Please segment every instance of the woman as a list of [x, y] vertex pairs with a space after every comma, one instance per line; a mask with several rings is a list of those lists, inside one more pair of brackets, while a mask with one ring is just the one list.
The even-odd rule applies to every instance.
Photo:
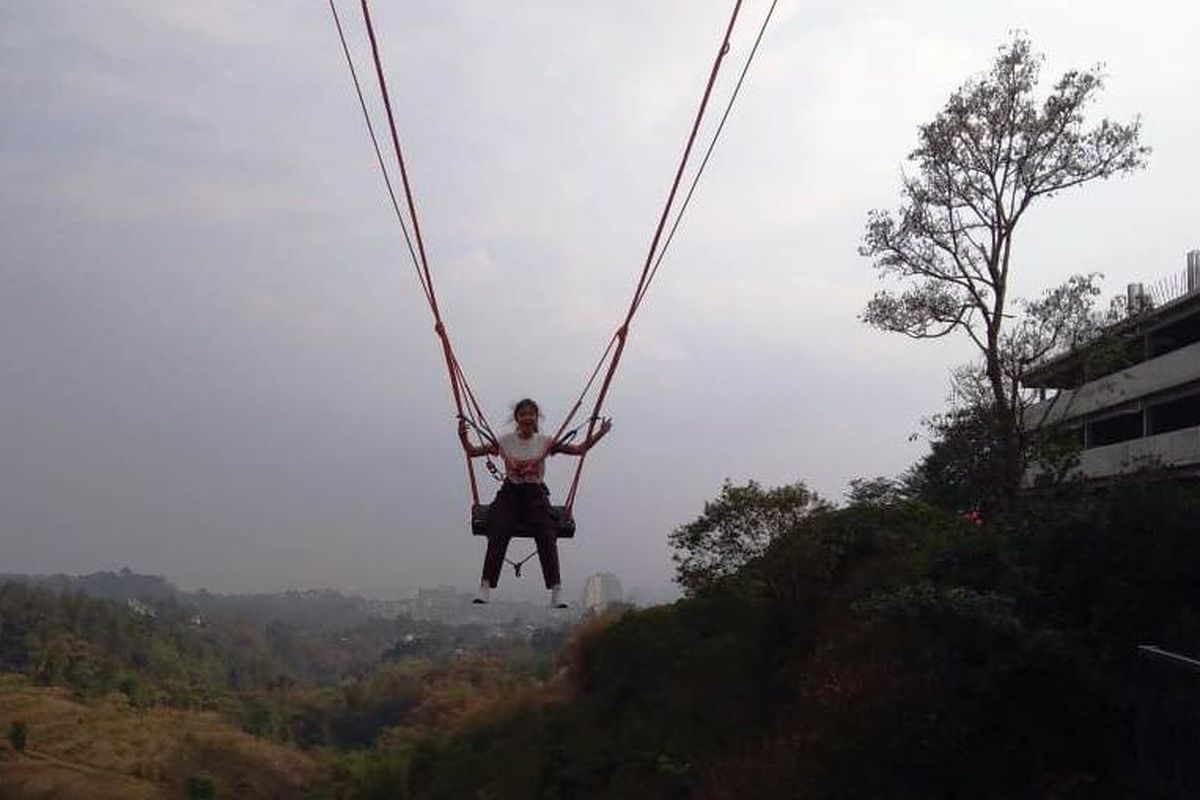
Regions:
[[546, 586], [551, 592], [550, 606], [556, 608], [567, 608], [561, 597], [561, 582], [558, 559], [556, 527], [550, 506], [548, 489], [544, 482], [545, 458], [556, 453], [582, 456], [611, 429], [611, 420], [603, 419], [598, 429], [577, 445], [555, 442], [537, 429], [541, 411], [534, 400], [527, 398], [516, 403], [513, 414], [516, 430], [501, 436], [496, 444], [473, 445], [468, 441], [466, 420], [460, 420], [458, 430], [462, 445], [468, 457], [497, 456], [503, 458], [506, 478], [491, 505], [488, 520], [488, 544], [479, 591], [474, 603], [488, 603], [491, 589], [497, 585], [509, 542], [516, 525], [524, 521], [532, 529]]

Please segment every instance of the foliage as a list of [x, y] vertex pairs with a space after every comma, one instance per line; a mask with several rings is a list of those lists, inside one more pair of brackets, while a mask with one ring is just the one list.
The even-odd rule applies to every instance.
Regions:
[[63, 594], [76, 594], [157, 608], [165, 606], [188, 610], [194, 616], [228, 618], [260, 626], [279, 624], [288, 625], [304, 633], [333, 631], [368, 624], [365, 599], [328, 589], [251, 594], [217, 594], [202, 589], [194, 593], [181, 591], [160, 576], [139, 574], [126, 567], [118, 571], [104, 571], [81, 575], [42, 575], [0, 574], [0, 583], [21, 583]]
[[120, 695], [80, 700], [61, 688], [36, 686], [10, 675], [0, 681], [0, 721], [7, 729], [15, 719], [27, 723], [30, 733], [30, 757], [13, 761], [0, 770], [0, 796], [137, 800], [141, 798], [187, 797], [189, 778], [209, 777], [218, 797], [256, 798], [305, 797], [304, 788], [317, 779], [316, 763], [303, 753], [250, 736], [212, 714], [161, 708], [132, 708]]
[[155, 616], [110, 602], [76, 594], [57, 594], [19, 584], [0, 584], [0, 668], [27, 674], [39, 683], [67, 685], [82, 696], [96, 696], [123, 690], [135, 704], [160, 703], [181, 707], [216, 709], [234, 688], [265, 685], [278, 668], [253, 630], [236, 626], [225, 628], [197, 627], [183, 611], [164, 604]]
[[28, 742], [28, 726], [26, 722], [22, 720], [14, 720], [10, 726], [8, 736], [9, 742], [13, 749], [18, 752], [24, 751]]
[[888, 505], [903, 500], [906, 496], [906, 488], [903, 483], [895, 479], [882, 476], [878, 476], [871, 478], [854, 478], [849, 481], [849, 489], [846, 494], [848, 505], [852, 506], [871, 505], [869, 506]]
[[188, 800], [213, 800], [216, 796], [216, 787], [214, 781], [210, 776], [201, 774], [188, 777], [186, 784], [186, 792]]
[[769, 672], [770, 649], [758, 646], [768, 638], [766, 609], [726, 582], [704, 588], [688, 601], [673, 606], [626, 613], [619, 618], [593, 619], [569, 648], [564, 698], [529, 695], [521, 702], [501, 705], [450, 737], [427, 741], [415, 757], [410, 788], [414, 797], [449, 798], [472, 796], [523, 797], [556, 796], [619, 797], [684, 797], [697, 782], [698, 766], [767, 723], [771, 683], [760, 678]]
[[1191, 578], [1200, 568], [1200, 545], [1192, 533], [1200, 499], [1197, 487], [1148, 484], [1093, 493], [1069, 486], [1024, 501], [978, 526], [917, 500], [870, 491], [850, 506], [805, 514], [736, 572], [700, 588], [676, 604], [589, 622], [563, 652], [564, 693], [530, 694], [469, 719], [452, 733], [417, 743], [404, 791], [414, 798], [478, 796], [695, 797], [1123, 797], [1133, 795], [1134, 644], [1156, 641], [1188, 653], [1200, 653], [1200, 597]]
[[676, 566], [676, 580], [688, 593], [693, 593], [730, 575], [765, 551], [772, 541], [792, 528], [807, 515], [824, 506], [824, 501], [800, 483], [765, 490], [752, 479], [740, 487], [726, 481], [717, 499], [705, 503], [702, 515], [692, 522], [678, 528], [669, 535], [668, 541], [674, 549], [673, 560]]
[[[1124, 797], [1134, 794], [1135, 644], [1154, 643], [1192, 655], [1200, 653], [1200, 541], [1194, 535], [1200, 487], [1149, 483], [1094, 490], [1068, 484], [1021, 500], [977, 522], [964, 519], [956, 502], [938, 507], [930, 482], [858, 481], [843, 509], [810, 501], [781, 504], [796, 514], [771, 516], [763, 499], [787, 494], [754, 485], [721, 519], [730, 531], [764, 526], [769, 533], [756, 555], [672, 605], [586, 619], [553, 657], [543, 642], [477, 639], [478, 631], [426, 628], [432, 659], [397, 647], [366, 671], [318, 688], [301, 676], [224, 676], [216, 703], [247, 726], [321, 754], [325, 778], [300, 771], [313, 798], [617, 797]], [[60, 680], [99, 682], [133, 678], [144, 694], [193, 685], [188, 633], [111, 604], [98, 606], [21, 587], [0, 587], [0, 654], [32, 676], [53, 630], [71, 630]], [[281, 770], [261, 779], [243, 733], [236, 749], [208, 736], [158, 777], [184, 793], [188, 778], [211, 773], [217, 795], [262, 796], [272, 786], [299, 786]], [[354, 640], [355, 631], [329, 639], [283, 627], [242, 644], [285, 648], [293, 660], [321, 641]], [[112, 645], [138, 641], [140, 663], [104, 657], [103, 630]], [[123, 701], [121, 714], [151, 720], [164, 709], [136, 709]], [[392, 632], [412, 631], [412, 621], [396, 620]]]
[[908, 156], [917, 166], [917, 176], [906, 176], [901, 187], [902, 203], [896, 215], [880, 209], [870, 212], [860, 253], [872, 259], [881, 277], [894, 277], [905, 286], [900, 295], [883, 289], [868, 303], [862, 319], [873, 326], [915, 338], [937, 338], [956, 332], [965, 335], [979, 351], [987, 401], [1001, 431], [1005, 497], [1014, 497], [1022, 475], [1018, 389], [1020, 372], [1036, 359], [1069, 342], [1082, 306], [1093, 294], [1094, 277], [1076, 276], [1038, 300], [1024, 304], [1024, 317], [1014, 330], [1005, 325], [1010, 312], [1009, 282], [1015, 231], [1034, 201], [1089, 182], [1131, 172], [1144, 166], [1150, 150], [1139, 143], [1140, 121], [1121, 124], [1105, 118], [1088, 128], [1084, 112], [1104, 85], [1100, 68], [1066, 72], [1040, 102], [1036, 95], [1043, 59], [1019, 33], [1000, 50], [990, 71], [958, 88], [933, 121], [920, 127], [918, 147]]
[[994, 417], [981, 407], [967, 405], [926, 420], [926, 426], [930, 433], [930, 451], [908, 470], [902, 479], [906, 492], [949, 511], [965, 512], [979, 509], [989, 516], [1003, 490], [1001, 446], [1001, 436]]

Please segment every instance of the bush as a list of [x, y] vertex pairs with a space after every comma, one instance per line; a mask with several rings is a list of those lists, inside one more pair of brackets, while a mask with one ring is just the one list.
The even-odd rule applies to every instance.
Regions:
[[8, 737], [11, 745], [16, 752], [23, 752], [26, 748], [28, 741], [28, 726], [26, 722], [19, 720], [11, 722]]
[[214, 780], [207, 775], [201, 774], [189, 776], [186, 782], [186, 795], [189, 800], [215, 800], [216, 796], [216, 786]]

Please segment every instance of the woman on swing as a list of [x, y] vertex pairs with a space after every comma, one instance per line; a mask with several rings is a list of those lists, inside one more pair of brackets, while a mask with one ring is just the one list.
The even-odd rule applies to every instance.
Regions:
[[495, 444], [488, 442], [475, 446], [468, 441], [466, 420], [460, 420], [458, 430], [461, 443], [468, 457], [495, 456], [504, 459], [505, 479], [490, 506], [487, 537], [488, 543], [479, 592], [473, 603], [488, 603], [491, 589], [497, 585], [509, 542], [517, 525], [523, 522], [532, 530], [546, 586], [551, 594], [550, 605], [554, 608], [567, 608], [561, 597], [561, 583], [557, 546], [556, 524], [551, 511], [548, 489], [543, 481], [546, 457], [557, 453], [582, 456], [611, 429], [611, 420], [603, 419], [598, 429], [577, 445], [554, 441], [537, 429], [541, 411], [534, 400], [527, 398], [516, 403], [513, 414], [516, 430], [500, 436]]

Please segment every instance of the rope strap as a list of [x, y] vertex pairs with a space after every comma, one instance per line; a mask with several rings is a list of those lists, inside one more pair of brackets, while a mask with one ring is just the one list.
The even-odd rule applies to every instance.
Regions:
[[514, 567], [514, 575], [517, 579], [521, 577], [521, 570], [522, 566], [536, 555], [538, 554], [536, 549], [523, 559], [518, 562], [515, 562], [506, 558], [505, 561]]
[[[397, 127], [367, 0], [360, 1], [396, 162], [399, 168], [407, 215], [407, 223], [382, 154], [334, 1], [328, 0], [389, 197], [404, 235], [410, 257], [434, 319], [434, 331], [440, 339], [458, 419], [467, 421], [483, 442], [496, 446], [497, 440], [459, 363], [441, 316], [414, 198], [399, 138]], [[551, 441], [563, 445], [577, 434], [582, 424], [563, 436], [603, 369], [604, 376], [587, 423], [586, 441], [591, 442], [605, 400], [625, 347], [631, 322], [656, 274], [694, 192], [743, 82], [778, 0], [773, 0], [720, 122], [667, 235], [663, 236], [722, 62], [730, 49], [730, 40], [743, 0], [736, 1], [712, 67], [704, 93], [630, 303], [622, 323], [610, 340], [578, 398]], [[573, 505], [587, 451], [577, 463], [566, 503], [568, 514]], [[473, 503], [480, 504], [472, 458], [467, 454], [466, 461]], [[495, 478], [501, 475], [489, 458], [486, 465]], [[527, 558], [513, 565], [518, 573]]]

